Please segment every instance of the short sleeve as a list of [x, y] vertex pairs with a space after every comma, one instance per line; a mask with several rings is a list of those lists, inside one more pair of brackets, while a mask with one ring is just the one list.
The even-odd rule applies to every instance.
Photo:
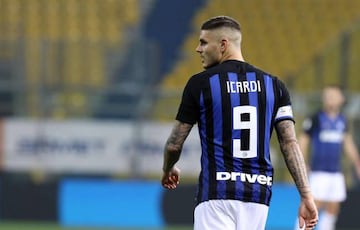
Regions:
[[193, 76], [187, 83], [183, 91], [181, 102], [176, 116], [176, 120], [190, 124], [194, 124], [198, 121], [199, 113], [199, 94], [200, 96], [199, 84]]
[[283, 120], [290, 120], [294, 121], [293, 113], [290, 96], [288, 91], [284, 84], [279, 80], [278, 81], [278, 99], [279, 97], [278, 105], [275, 117], [275, 122], [277, 122]]
[[302, 128], [303, 132], [311, 136], [314, 132], [314, 129], [315, 131], [317, 124], [318, 126], [318, 121], [316, 113], [315, 115], [313, 115], [309, 117], [305, 118], [305, 119], [302, 124]]

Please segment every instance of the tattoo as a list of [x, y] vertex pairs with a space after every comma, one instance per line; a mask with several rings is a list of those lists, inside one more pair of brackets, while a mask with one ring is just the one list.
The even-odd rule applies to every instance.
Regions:
[[179, 159], [182, 149], [183, 145], [193, 126], [193, 125], [178, 121], [177, 120], [168, 139], [165, 145], [164, 152], [164, 156], [163, 171], [168, 173], [171, 169]]
[[297, 141], [294, 124], [293, 121], [287, 120], [276, 123], [276, 129], [278, 137], [281, 150], [288, 169], [299, 191], [301, 196], [306, 196], [310, 192], [304, 158]]

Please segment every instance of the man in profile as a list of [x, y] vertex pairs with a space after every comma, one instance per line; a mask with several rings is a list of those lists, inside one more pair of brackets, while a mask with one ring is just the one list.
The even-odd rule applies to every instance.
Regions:
[[201, 170], [196, 198], [196, 207], [194, 213], [194, 230], [213, 230], [217, 229], [236, 230], [261, 230], [265, 229], [271, 195], [273, 172], [273, 168], [270, 159], [270, 139], [273, 128], [276, 129], [280, 146], [286, 163], [300, 194], [301, 202], [299, 209], [299, 217], [300, 225], [307, 229], [312, 229], [317, 223], [317, 211], [308, 182], [304, 160], [296, 139], [290, 96], [284, 84], [277, 78], [245, 62], [241, 50], [241, 32], [239, 24], [232, 18], [225, 16], [221, 16], [208, 19], [201, 27], [199, 42], [196, 50], [200, 55], [204, 71], [192, 76], [185, 87], [173, 130], [165, 145], [164, 154], [162, 185], [168, 189], [175, 189], [179, 181], [180, 170], [174, 165], [179, 159], [184, 142], [194, 124], [198, 124], [202, 150], [201, 159]]

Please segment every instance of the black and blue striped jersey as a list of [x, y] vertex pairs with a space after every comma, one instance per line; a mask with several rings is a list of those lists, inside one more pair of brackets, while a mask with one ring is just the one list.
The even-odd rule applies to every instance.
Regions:
[[316, 113], [316, 114], [309, 118], [305, 119], [303, 126], [304, 132], [310, 136], [311, 142], [311, 163], [310, 161], [312, 171], [335, 172], [341, 172], [341, 159], [343, 148], [343, 141], [345, 133], [348, 131], [348, 126], [346, 117], [342, 114], [340, 114], [334, 118], [335, 117], [329, 117], [324, 111], [320, 111]]
[[201, 159], [201, 169], [199, 180], [197, 196], [197, 203], [213, 199], [233, 199], [270, 205], [273, 170], [270, 157], [270, 140], [274, 125], [278, 121], [286, 119], [293, 120], [290, 97], [288, 91], [282, 82], [277, 78], [260, 70], [249, 64], [241, 61], [230, 60], [217, 65], [191, 77], [184, 89], [182, 99], [176, 119], [182, 122], [193, 124], [197, 123], [200, 137], [202, 150]]

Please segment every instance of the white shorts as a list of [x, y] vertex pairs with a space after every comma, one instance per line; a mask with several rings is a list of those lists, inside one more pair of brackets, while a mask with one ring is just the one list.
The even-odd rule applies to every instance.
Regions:
[[195, 209], [194, 214], [194, 230], [264, 230], [265, 228], [268, 212], [269, 207], [265, 205], [256, 203], [248, 202], [244, 202], [236, 200], [212, 200], [200, 203]]
[[346, 198], [346, 186], [344, 176], [342, 173], [315, 172], [314, 172], [310, 172], [309, 176], [309, 180], [313, 195], [315, 199], [320, 201], [335, 202], [343, 202]]

